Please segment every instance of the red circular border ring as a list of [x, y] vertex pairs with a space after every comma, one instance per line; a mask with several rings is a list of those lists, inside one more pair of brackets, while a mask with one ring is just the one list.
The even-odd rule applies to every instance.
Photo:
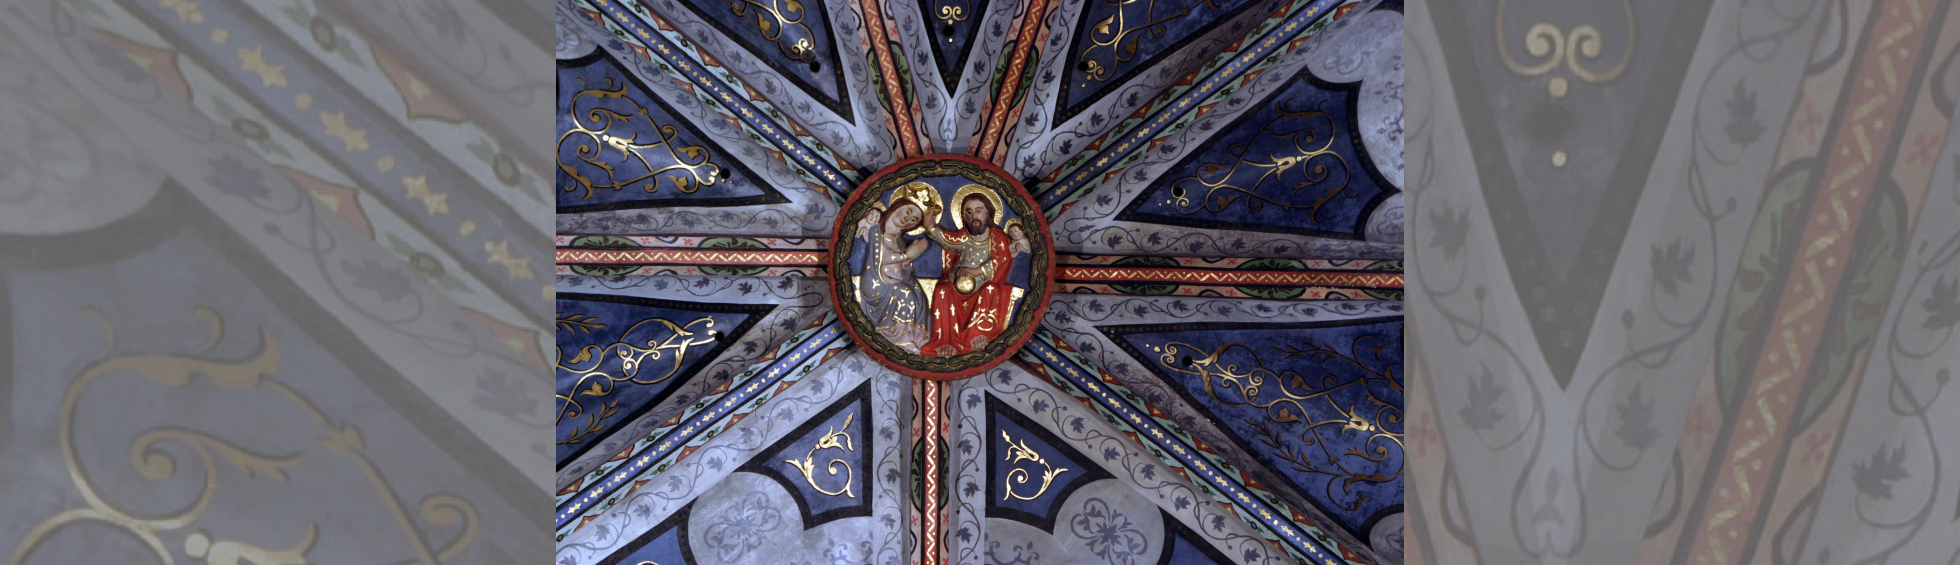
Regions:
[[1047, 267], [1041, 275], [1045, 280], [1041, 294], [1033, 303], [1034, 309], [1028, 326], [1000, 355], [976, 365], [953, 372], [932, 372], [908, 367], [889, 358], [872, 347], [866, 346], [867, 340], [847, 318], [843, 303], [838, 296], [840, 276], [832, 271], [827, 289], [839, 322], [865, 353], [885, 367], [914, 378], [938, 381], [953, 381], [965, 379], [996, 367], [1017, 354], [1032, 337], [1039, 325], [1052, 296], [1057, 267], [1053, 236], [1045, 215], [1036, 203], [1036, 199], [1011, 175], [993, 163], [963, 154], [927, 154], [904, 159], [880, 169], [859, 183], [853, 193], [838, 210], [828, 253], [850, 253], [843, 243], [849, 212], [861, 197], [870, 192], [867, 187], [907, 166], [924, 161], [958, 161], [974, 165], [1004, 181], [1020, 199], [1036, 212], [1025, 216], [1022, 221], [1033, 223], [1047, 244], [1039, 251], [1047, 256]]

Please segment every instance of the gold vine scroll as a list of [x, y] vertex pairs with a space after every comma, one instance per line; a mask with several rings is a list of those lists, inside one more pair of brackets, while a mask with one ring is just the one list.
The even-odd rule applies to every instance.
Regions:
[[[1081, 52], [1082, 69], [1091, 80], [1102, 81], [1108, 79], [1115, 66], [1133, 60], [1138, 54], [1140, 41], [1146, 34], [1153, 39], [1162, 37], [1168, 31], [1164, 23], [1187, 16], [1193, 8], [1204, 3], [1194, 3], [1177, 12], [1152, 20], [1150, 18], [1155, 9], [1156, 0], [1104, 0], [1105, 4], [1116, 6], [1115, 13], [1091, 26], [1087, 37], [1092, 43]], [[1125, 8], [1143, 2], [1142, 24], [1132, 23]], [[1112, 59], [1109, 66], [1103, 66], [1100, 55], [1092, 57], [1098, 49], [1107, 49]]]
[[[145, 479], [162, 482], [179, 475], [178, 459], [158, 446], [167, 442], [183, 445], [196, 455], [204, 470], [201, 486], [193, 500], [181, 510], [160, 516], [139, 515], [108, 500], [84, 470], [77, 449], [75, 423], [82, 394], [103, 377], [114, 374], [136, 374], [156, 385], [172, 388], [189, 387], [200, 377], [214, 388], [238, 390], [265, 390], [290, 402], [319, 428], [319, 441], [330, 453], [347, 458], [358, 467], [394, 519], [421, 564], [451, 562], [478, 537], [479, 523], [475, 505], [456, 495], [442, 493], [426, 496], [413, 514], [375, 464], [364, 455], [364, 440], [353, 424], [335, 422], [297, 390], [269, 376], [281, 370], [280, 347], [270, 334], [261, 329], [259, 351], [250, 359], [232, 362], [200, 358], [223, 340], [224, 320], [211, 308], [198, 307], [194, 315], [214, 326], [213, 335], [193, 355], [112, 355], [87, 367], [68, 388], [61, 407], [58, 436], [68, 474], [86, 506], [61, 512], [31, 527], [11, 554], [8, 565], [24, 565], [26, 558], [54, 532], [73, 525], [90, 523], [119, 529], [133, 536], [162, 563], [176, 563], [176, 556], [160, 534], [192, 527], [206, 513], [218, 492], [220, 460], [252, 475], [286, 481], [289, 471], [306, 461], [305, 452], [280, 457], [256, 453], [208, 433], [171, 426], [156, 427], [137, 434], [128, 451], [132, 467]], [[291, 547], [274, 549], [218, 538], [203, 530], [186, 532], [180, 547], [186, 555], [212, 563], [306, 563], [319, 535], [319, 524], [309, 524], [300, 540]], [[439, 526], [459, 525], [459, 531], [446, 547], [430, 547], [429, 534], [418, 525], [418, 521]], [[84, 308], [80, 314], [100, 321], [108, 332], [106, 351], [116, 351], [115, 328], [96, 309]]]
[[1019, 467], [1012, 468], [1003, 480], [1003, 499], [1033, 500], [1042, 496], [1050, 487], [1054, 478], [1070, 469], [1053, 467], [1039, 454], [1025, 444], [1025, 440], [1017, 442], [1007, 434], [1006, 430], [1002, 430], [1001, 434], [1008, 447], [1007, 465], [1014, 465], [1022, 461], [1030, 461], [1043, 467], [1040, 486], [1032, 495], [1024, 496], [1015, 492], [1015, 486], [1028, 484], [1032, 479], [1032, 474], [1027, 469]]
[[[1391, 475], [1372, 469], [1351, 469], [1348, 455], [1371, 464], [1386, 461], [1391, 453], [1403, 451], [1403, 435], [1381, 425], [1402, 422], [1401, 408], [1364, 391], [1364, 401], [1343, 406], [1332, 393], [1345, 388], [1377, 383], [1399, 392], [1403, 386], [1393, 378], [1394, 365], [1378, 368], [1363, 363], [1361, 349], [1379, 350], [1381, 337], [1365, 336], [1355, 341], [1347, 353], [1322, 345], [1272, 347], [1273, 352], [1287, 359], [1306, 357], [1317, 365], [1348, 364], [1362, 372], [1359, 378], [1338, 380], [1329, 373], [1310, 379], [1294, 371], [1272, 371], [1247, 344], [1225, 344], [1206, 353], [1200, 346], [1174, 341], [1152, 349], [1160, 353], [1158, 361], [1172, 371], [1189, 375], [1202, 383], [1208, 396], [1222, 404], [1266, 409], [1268, 420], [1253, 423], [1256, 433], [1270, 438], [1261, 440], [1278, 449], [1275, 455], [1294, 464], [1301, 471], [1345, 477], [1326, 484], [1331, 498], [1336, 486], [1361, 482], [1389, 482], [1402, 474], [1399, 468]], [[1270, 425], [1294, 423], [1302, 443], [1321, 451], [1316, 455], [1307, 455], [1279, 441], [1278, 431]], [[1336, 434], [1362, 433], [1360, 446], [1336, 453], [1319, 433], [1330, 429]], [[1307, 404], [1323, 401], [1334, 417], [1317, 418]], [[1246, 368], [1225, 358], [1236, 350], [1233, 359], [1249, 357], [1254, 366]], [[1220, 393], [1236, 390], [1244, 401], [1235, 401]], [[1359, 507], [1360, 499], [1348, 506]]]
[[[657, 384], [673, 376], [684, 363], [690, 348], [715, 342], [714, 332], [697, 340], [686, 339], [698, 335], [697, 324], [703, 329], [713, 328], [713, 318], [702, 317], [682, 325], [662, 318], [649, 318], [636, 323], [620, 335], [624, 339], [650, 323], [666, 327], [670, 333], [662, 340], [648, 339], [643, 347], [624, 340], [604, 346], [586, 345], [570, 358], [560, 349], [558, 370], [577, 376], [568, 393], [555, 395], [561, 406], [554, 421], [584, 417], [588, 422], [574, 429], [568, 437], [556, 443], [575, 444], [600, 428], [599, 424], [617, 413], [619, 401], [604, 403], [603, 398], [612, 394], [621, 382], [643, 385]], [[590, 332], [606, 326], [589, 316], [561, 315], [556, 322], [560, 333]], [[639, 373], [653, 361], [667, 359], [671, 351], [672, 365], [656, 376], [644, 377]], [[589, 412], [578, 397], [602, 398], [597, 412]], [[609, 367], [603, 360], [619, 359], [619, 373], [608, 373]], [[573, 367], [596, 358], [602, 361], [589, 370]]]
[[[753, 15], [757, 28], [767, 40], [778, 44], [782, 51], [793, 60], [807, 63], [815, 60], [814, 45], [811, 40], [812, 32], [802, 23], [806, 14], [804, 4], [799, 0], [735, 0], [727, 3], [737, 17], [749, 18], [751, 6], [755, 10]], [[784, 36], [791, 28], [801, 29], [803, 33], [792, 42], [785, 43]]]
[[[1340, 183], [1325, 183], [1334, 173], [1329, 167], [1329, 158], [1345, 172], [1351, 170], [1350, 164], [1332, 148], [1339, 137], [1338, 122], [1318, 105], [1312, 109], [1290, 108], [1291, 100], [1286, 100], [1277, 109], [1280, 119], [1262, 127], [1260, 134], [1291, 145], [1291, 150], [1284, 154], [1271, 154], [1260, 160], [1249, 155], [1251, 143], [1236, 144], [1227, 149], [1236, 160], [1230, 164], [1203, 163], [1195, 174], [1173, 180], [1170, 202], [1179, 213], [1187, 215], [1202, 212], [1221, 212], [1242, 201], [1248, 211], [1256, 212], [1268, 204], [1284, 210], [1304, 208], [1308, 217], [1320, 217], [1319, 210], [1338, 197], [1356, 198], [1359, 194], [1345, 176]], [[1309, 187], [1320, 191], [1311, 204], [1295, 203], [1292, 198]], [[1235, 177], [1259, 174], [1248, 183], [1233, 182]], [[1299, 173], [1297, 182], [1280, 178], [1293, 170]], [[1326, 136], [1322, 138], [1315, 122], [1324, 123]]]
[[[698, 145], [678, 145], [679, 129], [676, 125], [655, 123], [645, 108], [625, 95], [626, 85], [606, 76], [603, 87], [586, 89], [575, 94], [567, 112], [574, 117], [571, 128], [561, 135], [557, 144], [561, 151], [575, 136], [579, 136], [573, 155], [576, 160], [603, 171], [606, 178], [602, 181], [586, 175], [561, 153], [557, 166], [573, 183], [561, 189], [570, 192], [583, 188], [582, 200], [591, 198], [597, 189], [622, 190], [636, 184], [648, 194], [658, 193], [663, 176], [679, 193], [690, 194], [717, 183], [724, 173], [720, 166], [709, 161], [707, 149]], [[630, 113], [591, 105], [606, 100], [619, 100], [633, 107]], [[656, 134], [653, 139], [641, 140], [641, 131], [632, 131], [639, 119]], [[643, 173], [620, 178], [621, 170], [636, 162]], [[618, 152], [618, 159], [605, 159], [608, 148]]]
[[830, 496], [842, 495], [851, 498], [856, 498], [851, 489], [854, 471], [847, 462], [840, 458], [831, 460], [824, 466], [829, 476], [838, 476], [840, 466], [845, 476], [844, 487], [835, 491], [827, 490], [816, 484], [814, 477], [815, 466], [814, 453], [824, 449], [839, 449], [845, 451], [854, 451], [850, 437], [844, 430], [848, 430], [856, 414], [849, 414], [840, 427], [829, 429], [809, 451], [802, 460], [789, 459], [784, 462], [798, 469], [812, 488], [823, 494]]

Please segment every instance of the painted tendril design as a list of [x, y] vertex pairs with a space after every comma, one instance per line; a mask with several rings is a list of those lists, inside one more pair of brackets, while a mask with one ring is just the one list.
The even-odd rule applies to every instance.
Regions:
[[[1092, 80], [1103, 81], [1109, 78], [1115, 66], [1134, 60], [1139, 53], [1139, 42], [1147, 36], [1152, 39], [1160, 38], [1168, 32], [1165, 23], [1187, 16], [1193, 8], [1201, 4], [1208, 5], [1212, 2], [1194, 3], [1179, 11], [1152, 20], [1157, 0], [1104, 0], [1104, 4], [1115, 5], [1114, 13], [1092, 25], [1087, 36], [1091, 43], [1081, 54], [1080, 68]], [[1127, 9], [1142, 3], [1141, 23], [1133, 23]]]
[[849, 414], [839, 428], [828, 430], [810, 450], [802, 460], [790, 459], [784, 462], [800, 471], [811, 488], [827, 496], [842, 495], [851, 498], [855, 498], [852, 488], [852, 479], [854, 472], [849, 463], [841, 459], [833, 459], [824, 466], [830, 476], [837, 476], [841, 466], [845, 479], [843, 487], [835, 491], [827, 490], [817, 485], [814, 479], [814, 472], [817, 467], [814, 458], [815, 452], [825, 449], [840, 449], [844, 451], [855, 451], [852, 445], [851, 438], [844, 430], [848, 430], [856, 414]]
[[[181, 536], [181, 553], [196, 561], [214, 563], [303, 563], [313, 561], [315, 548], [336, 542], [330, 532], [323, 539], [321, 523], [307, 523], [302, 533], [295, 523], [283, 537], [300, 539], [287, 547], [264, 547], [230, 537], [220, 530], [236, 522], [205, 518], [226, 499], [217, 495], [223, 487], [244, 484], [246, 476], [285, 482], [301, 476], [320, 476], [324, 469], [357, 468], [395, 524], [419, 563], [452, 562], [473, 545], [481, 528], [476, 506], [461, 496], [444, 492], [426, 494], [417, 505], [405, 500], [388, 481], [383, 465], [369, 458], [360, 428], [320, 408], [304, 392], [274, 377], [285, 369], [280, 345], [269, 330], [260, 328], [258, 350], [246, 359], [231, 360], [209, 357], [226, 336], [224, 319], [215, 309], [199, 306], [194, 315], [212, 325], [212, 334], [201, 348], [190, 354], [118, 354], [116, 328], [98, 309], [84, 308], [80, 314], [103, 323], [109, 355], [75, 375], [61, 403], [58, 439], [68, 475], [82, 504], [49, 516], [29, 529], [4, 563], [24, 565], [40, 546], [74, 526], [106, 528], [131, 538], [164, 564], [178, 562], [176, 550], [166, 540]], [[84, 441], [76, 432], [85, 417], [81, 401], [93, 391], [147, 387], [136, 394], [203, 390], [261, 394], [279, 404], [309, 431], [284, 444], [281, 455], [266, 454], [213, 433], [175, 425], [156, 426], [135, 434], [128, 449], [132, 469], [144, 480], [174, 485], [201, 484], [188, 504], [165, 514], [137, 512], [115, 501], [105, 483], [126, 489], [144, 482], [121, 477], [98, 481], [94, 474], [111, 470], [108, 466], [92, 471], [81, 464]], [[271, 523], [254, 523], [257, 532], [281, 526]], [[443, 545], [434, 544], [444, 532], [449, 539]], [[227, 466], [241, 473], [222, 474]], [[297, 519], [304, 513], [286, 513]]]
[[[1379, 360], [1385, 343], [1382, 337], [1369, 335], [1355, 340], [1347, 352], [1319, 344], [1272, 346], [1271, 351], [1287, 360], [1305, 357], [1315, 366], [1348, 365], [1360, 371], [1360, 377], [1343, 379], [1330, 372], [1312, 378], [1291, 370], [1270, 370], [1252, 347], [1238, 343], [1223, 345], [1209, 352], [1188, 343], [1172, 342], [1162, 346], [1159, 361], [1170, 370], [1188, 375], [1202, 383], [1209, 398], [1228, 406], [1248, 406], [1267, 410], [1267, 418], [1249, 422], [1262, 443], [1275, 449], [1275, 454], [1299, 471], [1335, 477], [1327, 485], [1329, 500], [1341, 500], [1354, 483], [1386, 483], [1398, 479], [1403, 471], [1398, 465], [1391, 473], [1380, 465], [1403, 450], [1402, 409], [1394, 402], [1375, 396], [1369, 385], [1383, 385], [1400, 393], [1403, 385], [1393, 376], [1399, 365], [1392, 363], [1376, 368], [1363, 361], [1366, 356]], [[1360, 388], [1362, 398], [1344, 404], [1334, 393], [1350, 387]], [[1299, 443], [1320, 453], [1304, 453], [1283, 435], [1290, 432], [1296, 435]], [[1368, 498], [1360, 495], [1342, 506], [1357, 510]], [[1347, 441], [1344, 449], [1330, 443], [1359, 434], [1360, 442]], [[1226, 359], [1250, 359], [1251, 368]]]
[[[1262, 128], [1256, 137], [1275, 139], [1283, 143], [1272, 144], [1277, 151], [1260, 158], [1251, 154], [1251, 143], [1233, 144], [1228, 150], [1236, 161], [1229, 163], [1205, 163], [1192, 175], [1171, 182], [1172, 201], [1180, 213], [1221, 212], [1242, 200], [1248, 211], [1256, 212], [1269, 204], [1288, 211], [1303, 209], [1314, 220], [1335, 218], [1334, 212], [1322, 213], [1322, 208], [1337, 197], [1357, 198], [1361, 195], [1351, 184], [1347, 174], [1341, 174], [1339, 183], [1327, 183], [1334, 175], [1327, 157], [1340, 166], [1343, 173], [1351, 170], [1345, 159], [1333, 150], [1337, 129], [1334, 117], [1318, 108], [1328, 102], [1322, 101], [1313, 109], [1293, 109], [1289, 101], [1282, 101], [1277, 108], [1280, 119]], [[1307, 188], [1317, 188], [1318, 193], [1310, 203], [1297, 202], [1294, 197]]]
[[[558, 444], [575, 444], [601, 428], [599, 424], [617, 413], [620, 401], [604, 402], [604, 398], [611, 395], [621, 382], [643, 385], [657, 384], [673, 376], [684, 363], [691, 347], [713, 343], [720, 335], [712, 330], [714, 319], [702, 317], [681, 325], [662, 318], [649, 318], [636, 323], [621, 334], [621, 340], [604, 346], [588, 344], [569, 357], [560, 347], [557, 369], [560, 373], [576, 375], [573, 386], [556, 397], [560, 405], [556, 421], [583, 417], [589, 420], [565, 438], [558, 440]], [[588, 332], [605, 326], [589, 316], [560, 315], [557, 324], [559, 332]], [[632, 337], [643, 328], [666, 328], [663, 340], [658, 333], [639, 346]], [[598, 410], [589, 413], [580, 397], [600, 398]], [[648, 366], [669, 359], [672, 363], [660, 363], [665, 370], [647, 370]]]
[[1030, 461], [1044, 468], [1039, 488], [1031, 495], [1022, 495], [1014, 492], [1014, 486], [1027, 484], [1032, 478], [1032, 474], [1026, 469], [1017, 467], [1010, 470], [1003, 482], [1003, 500], [1013, 499], [1026, 500], [1033, 500], [1042, 496], [1048, 490], [1056, 476], [1070, 469], [1053, 467], [1038, 453], [1027, 446], [1025, 441], [1017, 442], [1009, 436], [1005, 429], [1001, 434], [1008, 447], [1007, 465], [1013, 465], [1022, 461]]
[[[790, 59], [805, 63], [812, 63], [816, 60], [811, 30], [802, 23], [806, 13], [804, 4], [798, 0], [732, 0], [727, 3], [736, 16], [746, 18], [753, 17], [757, 27], [766, 40], [776, 43]], [[791, 28], [802, 30], [799, 34], [788, 34]]]
[[[571, 182], [560, 189], [569, 192], [584, 190], [581, 199], [590, 199], [598, 189], [621, 190], [635, 186], [652, 195], [665, 185], [688, 195], [720, 181], [725, 174], [721, 167], [709, 161], [707, 149], [698, 145], [678, 145], [678, 127], [656, 123], [646, 109], [625, 95], [626, 85], [606, 76], [603, 86], [584, 90], [574, 95], [568, 115], [575, 116], [571, 127], [557, 140], [560, 151], [558, 167]], [[563, 149], [575, 139], [576, 144], [569, 163]], [[606, 177], [599, 180], [581, 170], [595, 168]], [[641, 139], [641, 135], [649, 131], [656, 133], [652, 139]]]

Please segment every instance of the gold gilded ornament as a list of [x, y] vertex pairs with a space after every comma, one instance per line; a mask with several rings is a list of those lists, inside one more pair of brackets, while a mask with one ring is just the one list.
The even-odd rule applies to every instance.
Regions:
[[[831, 491], [818, 486], [814, 480], [814, 471], [816, 467], [814, 460], [814, 453], [822, 449], [831, 448], [854, 452], [850, 438], [845, 432], [838, 429], [830, 429], [812, 448], [802, 460], [789, 459], [784, 462], [798, 469], [812, 488], [825, 495], [834, 496], [841, 494], [847, 497], [855, 498], [851, 488], [852, 469], [848, 463], [842, 459], [834, 459], [824, 466], [830, 476], [836, 476], [842, 467], [845, 478], [844, 486], [839, 490]], [[856, 414], [850, 414], [839, 428], [848, 429]]]

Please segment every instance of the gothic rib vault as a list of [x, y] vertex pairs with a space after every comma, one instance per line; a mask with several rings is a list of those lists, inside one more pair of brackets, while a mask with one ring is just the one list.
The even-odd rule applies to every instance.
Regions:
[[1400, 563], [1402, 498], [1401, 3], [1316, 0], [1222, 3], [1029, 0], [1024, 2], [564, 0], [559, 6], [557, 541], [559, 563], [1047, 563]]

